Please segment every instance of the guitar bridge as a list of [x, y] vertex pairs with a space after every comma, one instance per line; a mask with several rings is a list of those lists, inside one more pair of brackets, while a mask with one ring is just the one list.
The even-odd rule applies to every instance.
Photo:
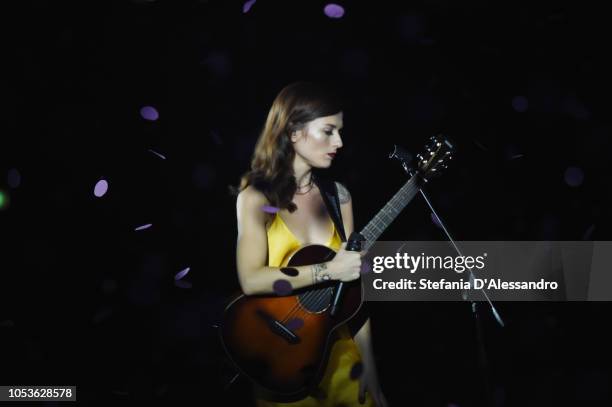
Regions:
[[276, 334], [284, 338], [288, 343], [292, 344], [296, 344], [300, 342], [300, 338], [294, 333], [279, 321], [269, 315], [261, 310], [256, 310], [257, 314], [266, 322], [271, 330]]

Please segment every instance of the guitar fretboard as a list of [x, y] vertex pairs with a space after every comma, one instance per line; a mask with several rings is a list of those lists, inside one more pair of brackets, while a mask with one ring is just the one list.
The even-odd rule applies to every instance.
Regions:
[[362, 236], [366, 239], [362, 244], [362, 249], [365, 250], [375, 243], [378, 238], [383, 232], [393, 221], [419, 191], [418, 180], [418, 176], [415, 175], [406, 182], [393, 197], [360, 232]]

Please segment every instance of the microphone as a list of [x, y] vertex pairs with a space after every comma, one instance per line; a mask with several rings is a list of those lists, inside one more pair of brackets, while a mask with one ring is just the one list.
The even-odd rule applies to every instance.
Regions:
[[[333, 317], [337, 314], [346, 285], [344, 281], [340, 281], [337, 285], [334, 294], [331, 305], [330, 315]], [[352, 232], [346, 245], [344, 250], [351, 251], [361, 251], [361, 242], [365, 240], [361, 234], [357, 232]]]

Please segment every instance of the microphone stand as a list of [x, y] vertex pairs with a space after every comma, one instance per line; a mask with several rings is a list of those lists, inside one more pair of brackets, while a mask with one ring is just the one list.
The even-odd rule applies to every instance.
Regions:
[[[488, 365], [484, 343], [484, 334], [481, 319], [478, 313], [478, 302], [471, 299], [471, 308], [476, 330], [478, 351], [478, 364], [484, 383], [486, 396], [486, 405], [492, 407], [495, 405], [492, 395], [491, 387], [488, 378]], [[439, 223], [457, 253], [461, 256], [463, 255], [433, 207], [422, 188], [419, 191]], [[492, 314], [501, 327], [505, 326], [503, 321], [484, 289], [481, 290], [490, 307]], [[471, 267], [468, 267], [470, 285], [472, 285], [474, 280], [474, 275]], [[462, 297], [464, 301], [467, 300], [467, 289], [462, 290]]]
[[[479, 366], [484, 382], [486, 394], [486, 402], [488, 406], [493, 407], [494, 403], [492, 399], [492, 394], [487, 373], [488, 366], [485, 348], [482, 324], [478, 312], [478, 303], [472, 299], [471, 302], [471, 308], [475, 323], [477, 338]], [[412, 159], [412, 155], [396, 144], [394, 152], [389, 155], [389, 158], [396, 158], [401, 162], [404, 169], [409, 176], [418, 176], [417, 171], [408, 164]], [[418, 188], [420, 193], [440, 225], [448, 239], [457, 253], [461, 256], [463, 256], [461, 251], [448, 231], [443, 221], [439, 216], [422, 188]], [[501, 327], [506, 326], [484, 289], [480, 289], [489, 305], [492, 313], [495, 319]], [[474, 274], [471, 267], [468, 267], [470, 286], [474, 280]], [[463, 301], [467, 300], [467, 290], [463, 289], [462, 294]], [[426, 183], [428, 179], [422, 179]]]

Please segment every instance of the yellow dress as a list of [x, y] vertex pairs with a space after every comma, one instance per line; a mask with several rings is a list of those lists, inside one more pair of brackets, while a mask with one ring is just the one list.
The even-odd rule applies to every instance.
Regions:
[[[367, 392], [364, 404], [358, 403], [359, 380], [350, 378], [351, 370], [355, 364], [361, 362], [361, 356], [358, 348], [351, 336], [347, 326], [343, 325], [337, 330], [339, 339], [333, 344], [327, 366], [321, 382], [319, 383], [320, 397], [309, 396], [296, 402], [286, 403], [272, 402], [261, 399], [256, 399], [257, 407], [289, 406], [294, 407], [348, 407], [352, 406], [367, 407], [374, 407], [373, 401]], [[268, 251], [268, 266], [273, 267], [281, 267], [286, 256], [301, 245], [277, 212], [267, 229]], [[326, 246], [337, 251], [341, 245], [341, 238], [332, 221], [333, 228], [331, 236]]]

